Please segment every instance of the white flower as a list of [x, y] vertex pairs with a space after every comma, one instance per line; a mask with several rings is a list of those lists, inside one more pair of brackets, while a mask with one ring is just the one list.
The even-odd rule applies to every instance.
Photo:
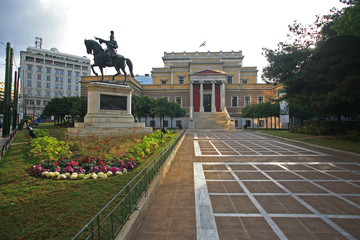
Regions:
[[70, 177], [71, 180], [73, 180], [77, 179], [78, 175], [77, 173], [72, 173]]

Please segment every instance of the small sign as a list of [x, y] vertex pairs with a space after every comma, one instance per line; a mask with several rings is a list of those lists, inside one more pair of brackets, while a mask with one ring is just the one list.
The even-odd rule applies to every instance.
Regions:
[[127, 109], [127, 96], [123, 96], [111, 95], [100, 94], [100, 110], [122, 110], [126, 111]]

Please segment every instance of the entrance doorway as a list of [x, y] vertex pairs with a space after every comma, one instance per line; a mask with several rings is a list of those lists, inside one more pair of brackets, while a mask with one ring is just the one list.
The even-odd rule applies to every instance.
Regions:
[[204, 112], [211, 112], [211, 94], [204, 94], [203, 96], [203, 100]]

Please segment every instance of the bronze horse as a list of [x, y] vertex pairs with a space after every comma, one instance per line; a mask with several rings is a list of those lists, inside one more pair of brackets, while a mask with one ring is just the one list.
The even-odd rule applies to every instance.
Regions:
[[128, 66], [131, 76], [134, 77], [133, 70], [133, 66], [131, 60], [121, 55], [117, 54], [114, 60], [112, 65], [107, 65], [107, 59], [105, 54], [106, 54], [104, 50], [99, 43], [94, 40], [85, 40], [85, 44], [87, 49], [87, 53], [89, 54], [93, 54], [94, 56], [94, 64], [91, 65], [92, 70], [95, 75], [98, 76], [98, 75], [94, 70], [94, 66], [98, 66], [100, 70], [102, 76], [101, 81], [105, 80], [104, 79], [103, 74], [103, 68], [108, 67], [114, 67], [118, 73], [112, 76], [114, 81], [116, 75], [121, 75], [120, 68], [124, 74], [124, 80], [123, 84], [125, 84], [127, 79], [127, 74], [125, 70], [125, 66]]

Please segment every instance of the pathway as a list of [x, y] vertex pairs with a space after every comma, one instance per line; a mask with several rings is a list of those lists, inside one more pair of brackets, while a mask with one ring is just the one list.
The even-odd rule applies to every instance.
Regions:
[[222, 131], [188, 132], [165, 178], [151, 202], [151, 206], [140, 224], [133, 240], [156, 239], [224, 239], [228, 240], [235, 239], [360, 239], [360, 157], [319, 149], [301, 144], [272, 138], [249, 131], [226, 132]]

